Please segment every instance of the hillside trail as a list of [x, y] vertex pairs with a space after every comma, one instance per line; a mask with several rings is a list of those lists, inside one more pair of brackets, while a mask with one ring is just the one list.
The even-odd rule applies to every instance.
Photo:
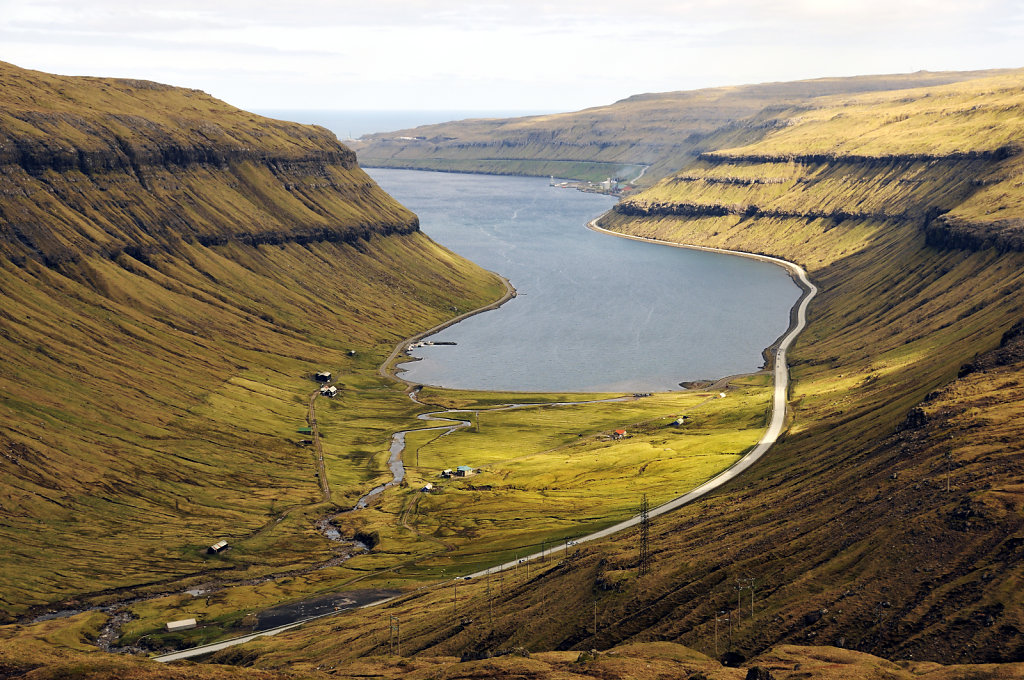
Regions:
[[322, 442], [319, 434], [318, 423], [315, 404], [317, 398], [322, 393], [319, 387], [310, 394], [307, 421], [312, 432], [312, 436], [314, 451], [317, 463], [317, 473], [321, 491], [321, 502], [326, 503], [331, 501], [331, 490], [326, 474], [326, 470]]

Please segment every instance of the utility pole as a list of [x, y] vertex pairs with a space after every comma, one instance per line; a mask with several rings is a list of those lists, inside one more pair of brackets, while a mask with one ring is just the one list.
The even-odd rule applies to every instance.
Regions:
[[488, 569], [486, 577], [487, 595], [488, 600], [489, 616], [490, 625], [493, 626], [493, 601], [491, 597], [490, 580], [490, 572]]
[[642, 498], [641, 508], [640, 537], [640, 562], [638, 571], [638, 575], [645, 575], [650, 573], [651, 562], [649, 541], [650, 527], [649, 507], [647, 495], [645, 493]]
[[453, 580], [453, 594], [454, 592], [453, 601], [453, 612], [457, 617], [457, 588], [458, 582]]
[[750, 615], [752, 620], [755, 612], [754, 601], [755, 579], [754, 577], [745, 577], [741, 578], [736, 578], [738, 593], [744, 589], [749, 589], [751, 594], [751, 604]]
[[[715, 618], [715, 631], [714, 635], [715, 647], [715, 652], [716, 658], [719, 654], [718, 637], [718, 624], [720, 620], [730, 622], [730, 632], [731, 630], [731, 618], [721, 618], [726, 612], [723, 610], [716, 613]], [[731, 631], [730, 633], [730, 641], [731, 639]]]
[[741, 599], [742, 587], [740, 584], [740, 579], [736, 577], [736, 582], [735, 589], [737, 593], [736, 623], [738, 629], [741, 621]]
[[596, 599], [593, 604], [593, 633], [596, 637], [598, 631], [597, 614], [597, 604]]
[[946, 492], [948, 493], [950, 490], [950, 479], [951, 471], [952, 453], [951, 449], [946, 452], [945, 456], [946, 462]]
[[398, 616], [391, 615], [390, 620], [390, 650], [393, 655], [401, 656], [400, 645], [400, 621]]

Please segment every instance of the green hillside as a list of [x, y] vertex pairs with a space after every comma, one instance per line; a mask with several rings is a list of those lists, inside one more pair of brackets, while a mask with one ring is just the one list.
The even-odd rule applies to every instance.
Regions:
[[628, 181], [643, 173], [641, 181], [645, 185], [688, 164], [701, 152], [752, 143], [788, 123], [782, 113], [792, 108], [813, 109], [818, 99], [834, 95], [899, 90], [911, 87], [947, 84], [992, 75], [999, 71], [921, 72], [911, 74], [833, 78], [637, 95], [609, 105], [576, 112], [508, 119], [475, 119], [365, 136], [351, 144], [363, 165], [370, 167], [393, 167], [429, 170], [543, 176], [597, 180], [616, 176]]
[[[416, 407], [375, 374], [394, 342], [450, 317], [453, 306], [472, 309], [499, 297], [505, 288], [499, 279], [434, 244], [418, 231], [418, 219], [377, 187], [355, 164], [354, 155], [324, 129], [265, 119], [233, 108], [200, 92], [135, 81], [57, 77], [1, 64], [0, 69], [0, 432], [0, 547], [0, 616], [11, 617], [43, 605], [72, 607], [82, 595], [102, 601], [129, 587], [163, 588], [187, 576], [241, 568], [251, 577], [273, 566], [333, 559], [337, 555], [316, 530], [309, 510], [322, 498], [313, 451], [301, 443], [315, 370], [331, 370], [344, 389], [336, 407], [343, 418], [327, 451], [329, 478], [343, 504], [385, 475], [386, 443], [395, 422], [408, 423]], [[205, 558], [205, 547], [222, 537], [241, 544], [231, 560]]]
[[[0, 626], [0, 677], [324, 677], [743, 678], [756, 665], [778, 678], [1020, 677], [1024, 654], [1024, 467], [1024, 198], [1024, 78], [1015, 72], [960, 82], [966, 74], [925, 74], [703, 91], [691, 112], [707, 135], [678, 143], [660, 116], [694, 95], [633, 97], [636, 116], [595, 156], [591, 124], [533, 147], [503, 145], [539, 174], [568, 159], [596, 170], [628, 161], [681, 170], [621, 202], [600, 224], [627, 235], [771, 254], [801, 263], [821, 290], [810, 308], [810, 324], [791, 352], [790, 428], [754, 468], [710, 497], [653, 521], [651, 573], [640, 575], [638, 533], [570, 547], [569, 538], [632, 513], [641, 491], [658, 502], [698, 483], [748, 448], [763, 425], [767, 380], [755, 375], [735, 382], [727, 400], [699, 391], [564, 408], [551, 405], [580, 395], [507, 395], [423, 389], [420, 405], [378, 371], [396, 342], [505, 293], [503, 281], [438, 247], [418, 231], [416, 218], [380, 191], [329, 132], [240, 112], [201, 93], [142, 82], [50, 76], [0, 64], [0, 480], [0, 612], [19, 624]], [[403, 589], [399, 601], [330, 618], [215, 654], [207, 665], [163, 665], [94, 651], [119, 636], [142, 649], [189, 644], [250, 629], [272, 604], [353, 588]], [[409, 479], [362, 512], [339, 513], [384, 479], [389, 437], [441, 406], [461, 409], [475, 425], [442, 440], [428, 433], [410, 434]], [[567, 553], [467, 582], [461, 575], [514, 557], [540, 542], [563, 544]], [[316, 402], [325, 462], [306, 441], [315, 370], [332, 371], [341, 394]], [[441, 469], [470, 458], [481, 472], [428, 495], [418, 489]], [[359, 534], [373, 549], [349, 561], [349, 547], [327, 541], [315, 525], [328, 517], [347, 539]], [[119, 608], [28, 623], [38, 613], [112, 603]], [[163, 622], [190, 615], [202, 622], [186, 634], [161, 634]], [[225, 555], [205, 556], [205, 546], [222, 537], [233, 545]], [[666, 428], [681, 411], [695, 417], [686, 433]], [[480, 122], [478, 152], [499, 147]], [[514, 399], [538, 402], [532, 409], [497, 410]], [[665, 139], [661, 155], [633, 155]], [[630, 440], [609, 436], [626, 423]], [[392, 644], [400, 620], [401, 654]]]
[[[790, 123], [753, 145], [710, 153], [648, 190], [624, 201], [601, 220], [602, 226], [632, 235], [771, 254], [801, 263], [821, 290], [810, 309], [810, 324], [793, 349], [792, 425], [782, 441], [750, 472], [714, 496], [655, 520], [651, 538], [654, 564], [651, 575], [638, 576], [638, 537], [635, 533], [580, 548], [541, 573], [509, 575], [503, 587], [460, 589], [459, 612], [453, 612], [451, 592], [417, 595], [391, 611], [401, 618], [405, 654], [461, 654], [515, 648], [588, 650], [638, 642], [673, 641], [714, 656], [716, 627], [732, 619], [728, 644], [719, 630], [719, 647], [749, 659], [781, 643], [830, 645], [887, 657], [952, 663], [1020, 660], [1024, 654], [1021, 553], [1024, 537], [1022, 380], [1024, 375], [1024, 255], [1019, 248], [1023, 79], [1012, 75], [951, 86], [828, 99], [815, 109], [780, 113]], [[266, 665], [379, 653], [370, 635], [380, 622], [369, 618], [315, 626], [260, 647]]]

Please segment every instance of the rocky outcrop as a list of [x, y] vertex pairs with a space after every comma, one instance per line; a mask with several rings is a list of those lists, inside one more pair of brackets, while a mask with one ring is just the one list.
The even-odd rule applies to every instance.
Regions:
[[700, 217], [719, 217], [732, 215], [750, 218], [782, 218], [811, 220], [816, 219], [828, 219], [838, 222], [849, 220], [895, 220], [902, 221], [912, 219], [916, 216], [910, 213], [891, 214], [840, 210], [826, 211], [821, 210], [793, 211], [760, 207], [756, 205], [731, 205], [683, 203], [659, 203], [643, 204], [626, 201], [616, 205], [613, 209], [617, 214], [633, 217], [671, 216]]
[[913, 223], [923, 231], [927, 244], [936, 249], [979, 251], [992, 248], [999, 252], [1024, 251], [1024, 220], [1015, 217], [991, 220], [967, 219], [954, 212], [978, 194], [998, 195], [1008, 188], [1002, 185], [1012, 181], [1020, 161], [1020, 145], [1004, 145], [995, 149], [936, 154], [810, 154], [706, 153], [685, 173], [667, 179], [646, 192], [624, 199], [613, 209], [615, 214], [629, 218], [710, 218], [828, 220], [835, 225], [852, 219], [880, 223]]
[[941, 163], [982, 160], [997, 161], [1008, 159], [1021, 153], [1023, 149], [1018, 145], [1006, 145], [990, 150], [972, 150], [942, 154], [920, 153], [900, 153], [871, 155], [843, 153], [802, 154], [798, 153], [767, 154], [749, 153], [731, 153], [727, 151], [707, 152], [699, 155], [697, 160], [718, 162], [763, 163], [785, 163], [820, 164], [841, 162], [845, 164], [888, 165], [896, 163], [936, 162]]
[[994, 248], [997, 252], [1024, 251], [1024, 219], [1008, 219], [989, 222], [971, 221], [943, 214], [928, 222], [924, 227], [926, 243], [934, 248], [978, 251]]

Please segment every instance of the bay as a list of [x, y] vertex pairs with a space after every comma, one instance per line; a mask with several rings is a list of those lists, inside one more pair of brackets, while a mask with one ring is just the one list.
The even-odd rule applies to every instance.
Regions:
[[463, 389], [529, 391], [616, 391], [649, 392], [680, 389], [679, 382], [720, 377], [759, 370], [763, 362], [762, 352], [788, 328], [789, 311], [801, 292], [782, 268], [765, 262], [628, 240], [588, 230], [585, 225], [615, 204], [611, 197], [549, 186], [546, 179], [382, 169], [366, 170], [386, 190], [420, 217], [422, 230], [440, 244], [510, 279], [520, 295], [498, 309], [477, 315], [433, 335], [429, 340], [458, 343], [454, 346], [428, 346], [412, 351], [418, 361], [403, 364], [403, 377], [414, 382]]

